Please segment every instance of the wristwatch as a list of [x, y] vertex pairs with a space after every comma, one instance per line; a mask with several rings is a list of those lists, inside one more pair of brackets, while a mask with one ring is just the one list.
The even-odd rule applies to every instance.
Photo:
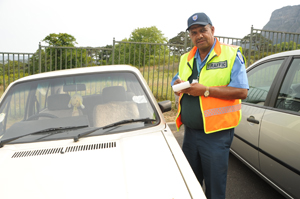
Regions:
[[206, 87], [206, 91], [204, 92], [204, 96], [207, 97], [208, 97], [210, 93], [209, 92], [209, 87]]

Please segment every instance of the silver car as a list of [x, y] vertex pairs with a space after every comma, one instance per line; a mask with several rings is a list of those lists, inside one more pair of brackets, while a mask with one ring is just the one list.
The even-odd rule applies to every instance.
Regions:
[[180, 147], [163, 117], [162, 112], [170, 110], [172, 102], [168, 101], [157, 103], [141, 74], [137, 68], [124, 66], [110, 66], [92, 67], [51, 72], [29, 76], [13, 82], [2, 96], [0, 103], [0, 169], [1, 173], [0, 190], [1, 199], [12, 199], [27, 198], [34, 199], [73, 198], [138, 199], [145, 198], [154, 199], [190, 198], [201, 199], [205, 196]]
[[248, 92], [248, 97], [242, 103], [242, 117], [240, 125], [235, 129], [235, 136], [231, 148], [231, 152], [235, 155], [287, 198], [300, 198], [300, 50], [291, 51], [275, 54], [264, 58], [256, 62], [247, 69], [247, 74], [250, 88]]

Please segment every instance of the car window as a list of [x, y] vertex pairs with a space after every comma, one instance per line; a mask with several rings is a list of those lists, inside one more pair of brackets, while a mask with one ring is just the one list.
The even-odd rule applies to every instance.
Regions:
[[49, 82], [42, 82], [38, 84], [36, 91], [36, 96], [35, 94], [36, 98], [39, 111], [40, 110], [41, 110], [45, 108], [46, 108], [46, 101], [47, 97], [51, 95], [51, 90], [49, 88]]
[[242, 102], [246, 102], [255, 104], [263, 106], [267, 96], [274, 79], [278, 71], [284, 60], [274, 60], [276, 61], [272, 61], [265, 63], [264, 63], [254, 68], [247, 73], [249, 86], [248, 97]]
[[[103, 72], [99, 73], [94, 73], [63, 76], [47, 78], [42, 78], [18, 83], [11, 87], [0, 105], [0, 140], [36, 132], [46, 131], [50, 129], [74, 127], [73, 135], [70, 129], [57, 134], [46, 135], [37, 134], [33, 136], [26, 136], [15, 141], [28, 141], [39, 140], [41, 136], [45, 136], [45, 139], [55, 139], [60, 136], [73, 137], [77, 128], [84, 126], [93, 129], [107, 126], [124, 121], [128, 121], [128, 123], [109, 129], [107, 127], [107, 132], [112, 133], [122, 131], [128, 131], [141, 128], [147, 128], [158, 123], [159, 118], [150, 99], [138, 78], [133, 72]], [[104, 133], [104, 129], [98, 132], [98, 134]], [[129, 122], [131, 121], [140, 121], [138, 122]], [[142, 121], [145, 119], [150, 121]]]
[[26, 111], [26, 106], [28, 102], [29, 91], [25, 89], [25, 87], [21, 85], [17, 88], [13, 90], [15, 91], [11, 93], [7, 96], [3, 108], [1, 105], [1, 120], [0, 118], [1, 124], [1, 132], [5, 131], [5, 130], [10, 128], [13, 124], [19, 122], [24, 119]]
[[278, 96], [277, 99], [276, 104], [276, 108], [297, 112], [299, 112], [300, 110], [300, 59], [298, 58], [299, 59], [294, 59], [290, 67], [284, 80]]

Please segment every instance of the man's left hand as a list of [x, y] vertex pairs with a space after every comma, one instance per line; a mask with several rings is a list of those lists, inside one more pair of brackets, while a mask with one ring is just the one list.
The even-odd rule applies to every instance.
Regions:
[[[223, 86], [221, 87], [209, 87], [209, 96], [221, 99], [231, 100], [236, 99], [246, 99], [248, 91], [247, 89], [231, 87], [227, 86]], [[179, 92], [194, 96], [203, 96], [205, 91], [206, 91], [206, 86], [203, 85], [198, 83], [193, 83], [190, 88], [185, 89]]]
[[204, 85], [197, 83], [193, 83], [190, 85], [192, 86], [186, 89], [181, 90], [181, 93], [183, 93], [194, 96], [200, 96], [204, 95], [205, 90], [206, 92], [206, 87]]

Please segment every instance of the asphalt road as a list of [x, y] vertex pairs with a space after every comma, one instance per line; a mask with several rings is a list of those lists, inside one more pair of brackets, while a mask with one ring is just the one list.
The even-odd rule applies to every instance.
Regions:
[[[227, 180], [226, 199], [284, 199], [284, 197], [267, 183], [257, 175], [245, 165], [234, 156], [235, 155], [230, 154], [229, 159], [229, 164]], [[171, 123], [169, 125], [180, 146], [182, 146], [183, 138], [184, 134], [182, 128], [178, 133], [174, 128]]]

